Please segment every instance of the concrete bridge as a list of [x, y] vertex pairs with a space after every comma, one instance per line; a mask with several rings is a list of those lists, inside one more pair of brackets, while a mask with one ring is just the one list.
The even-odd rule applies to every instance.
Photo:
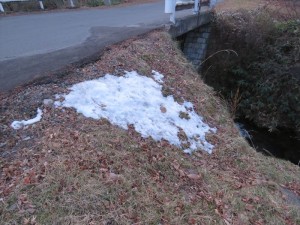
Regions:
[[[25, 84], [37, 78], [65, 71], [71, 67], [90, 62], [99, 58], [103, 50], [107, 46], [150, 31], [162, 27], [167, 27], [171, 35], [175, 38], [210, 22], [211, 15], [208, 9], [202, 8], [200, 13], [194, 14], [192, 9], [176, 12], [176, 24], [170, 23], [170, 15], [164, 13], [165, 4], [163, 0], [153, 3], [105, 9], [70, 10], [63, 12], [47, 12], [28, 15], [0, 16], [0, 92], [8, 91], [17, 86]], [[196, 58], [196, 53], [191, 53], [187, 44], [186, 51], [187, 55], [194, 55]], [[190, 39], [190, 43], [200, 38]]]

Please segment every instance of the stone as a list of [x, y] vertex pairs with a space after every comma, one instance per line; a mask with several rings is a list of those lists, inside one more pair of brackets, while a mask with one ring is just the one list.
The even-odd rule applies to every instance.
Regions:
[[197, 43], [200, 44], [205, 44], [206, 43], [206, 39], [204, 38], [199, 37], [197, 40]]
[[192, 49], [194, 46], [194, 44], [189, 42], [188, 44], [187, 42], [186, 46], [185, 44], [186, 48]]
[[200, 62], [200, 60], [193, 60], [192, 63], [194, 65], [198, 65]]
[[208, 26], [204, 26], [189, 32], [186, 36], [184, 45], [183, 52], [187, 59], [197, 68], [201, 68], [201, 61], [202, 63], [206, 56], [207, 45], [210, 33], [211, 28]]
[[202, 33], [201, 36], [206, 39], [208, 39], [210, 34], [211, 33]]
[[211, 28], [207, 26], [204, 26], [200, 28], [199, 31], [201, 33], [207, 32], [210, 33], [211, 29]]

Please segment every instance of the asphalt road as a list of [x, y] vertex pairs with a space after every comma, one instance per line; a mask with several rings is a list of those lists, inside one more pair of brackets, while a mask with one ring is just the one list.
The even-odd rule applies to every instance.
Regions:
[[[62, 70], [71, 65], [90, 61], [97, 58], [105, 47], [112, 44], [149, 31], [157, 28], [169, 23], [169, 16], [164, 13], [164, 1], [153, 3], [104, 9], [95, 9], [73, 10], [26, 15], [6, 16], [0, 16], [0, 92], [8, 91], [19, 85], [25, 84], [41, 76], [49, 76], [55, 72]], [[191, 11], [182, 11], [177, 14], [178, 18], [192, 13]]]

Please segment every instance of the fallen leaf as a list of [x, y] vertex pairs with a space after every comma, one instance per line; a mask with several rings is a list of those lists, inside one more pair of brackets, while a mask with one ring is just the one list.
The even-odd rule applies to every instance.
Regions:
[[175, 160], [172, 164], [173, 167], [177, 170], [179, 170], [180, 166], [180, 164], [176, 161]]
[[25, 218], [23, 222], [23, 225], [29, 225], [30, 223], [30, 218]]
[[191, 224], [192, 225], [196, 224], [196, 220], [193, 218], [189, 218], [188, 220], [188, 224]]
[[254, 210], [254, 206], [249, 204], [246, 204], [245, 208], [249, 211], [253, 211]]
[[109, 170], [106, 168], [100, 168], [99, 171], [102, 172], [107, 172]]
[[180, 177], [182, 177], [186, 176], [186, 174], [183, 170], [179, 169], [178, 171], [180, 175]]
[[166, 113], [167, 109], [163, 106], [160, 106], [160, 109], [162, 113]]
[[34, 208], [30, 208], [26, 210], [28, 213], [33, 214], [36, 210]]
[[119, 181], [123, 181], [124, 177], [121, 175], [110, 172], [107, 177], [108, 181], [113, 181], [111, 182]]
[[196, 180], [201, 179], [201, 175], [195, 174], [188, 174], [187, 177], [191, 179]]

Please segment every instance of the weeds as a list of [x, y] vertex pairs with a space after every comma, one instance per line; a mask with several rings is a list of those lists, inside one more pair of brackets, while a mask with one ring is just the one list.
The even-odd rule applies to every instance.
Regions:
[[207, 59], [203, 60], [199, 66], [203, 65], [204, 63], [216, 55], [220, 53], [227, 52], [225, 53], [229, 53], [227, 54], [234, 53], [238, 58], [238, 53], [235, 51], [231, 49], [227, 49], [223, 50], [220, 50], [212, 54], [205, 58]]
[[[274, 15], [274, 11], [267, 7], [249, 11], [242, 10], [235, 12], [225, 12], [216, 15], [216, 20], [214, 32], [214, 36], [215, 40], [211, 41], [207, 51], [212, 53], [205, 62], [204, 70], [209, 67], [206, 72], [205, 77], [206, 82], [214, 87], [224, 95], [229, 100], [232, 107], [232, 111], [238, 116], [245, 117], [253, 121], [259, 126], [268, 128], [272, 130], [276, 129], [277, 127], [290, 128], [297, 131], [300, 123], [299, 118], [300, 111], [296, 106], [299, 101], [300, 85], [295, 72], [292, 72], [292, 68], [297, 67], [300, 53], [299, 33], [299, 22], [293, 19], [287, 20], [282, 20], [280, 15]], [[234, 57], [229, 55], [226, 59], [223, 55], [218, 54], [219, 44], [223, 48], [233, 49], [240, 57]], [[238, 95], [231, 93], [238, 89]]]
[[[90, 7], [96, 7], [104, 5], [104, 2], [101, 0], [90, 0], [86, 2], [86, 5]], [[83, 3], [80, 4], [85, 5]]]
[[242, 98], [241, 94], [240, 93], [240, 89], [238, 88], [235, 93], [234, 96], [231, 97], [231, 102], [230, 106], [232, 118], [234, 118], [236, 115], [237, 110], [239, 106], [240, 102]]

